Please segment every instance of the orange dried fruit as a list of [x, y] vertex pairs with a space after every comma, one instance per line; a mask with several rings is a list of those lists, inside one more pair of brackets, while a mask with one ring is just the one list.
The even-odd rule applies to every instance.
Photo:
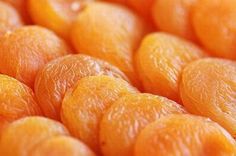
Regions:
[[73, 21], [78, 14], [90, 0], [39, 0], [41, 1], [35, 0], [29, 0], [28, 3], [29, 12], [33, 21], [37, 24], [44, 26], [54, 31], [59, 35], [64, 38], [68, 40], [69, 38], [69, 33], [72, 21]]
[[79, 54], [77, 55], [70, 55], [59, 58], [49, 63], [41, 70], [37, 76], [35, 84], [35, 93], [39, 103], [45, 115], [48, 117], [59, 120], [60, 118], [60, 114], [61, 104], [64, 96], [67, 90], [73, 87], [77, 82], [79, 80], [84, 77], [90, 76], [101, 75], [107, 75], [125, 79], [127, 80], [126, 76], [117, 68], [108, 63], [92, 57], [85, 55]]
[[163, 31], [174, 34], [179, 36], [190, 40], [195, 41], [197, 40], [195, 35], [191, 21], [191, 17], [194, 7], [196, 4], [198, 0], [156, 0], [153, 6], [153, 8], [152, 12], [153, 18], [158, 28]]
[[15, 29], [23, 25], [23, 23], [18, 13], [15, 9], [16, 8], [14, 8], [8, 4], [0, 1], [0, 36], [4, 35], [7, 31], [10, 31]]
[[100, 145], [104, 156], [133, 156], [133, 147], [135, 143], [137, 136], [142, 129], [148, 124], [158, 119], [163, 116], [170, 114], [180, 114], [185, 113], [182, 107], [173, 101], [169, 100], [166, 98], [153, 95], [149, 94], [133, 94], [124, 96], [119, 99], [106, 111], [100, 124]]
[[95, 155], [84, 143], [80, 142], [80, 141], [68, 136], [56, 136], [58, 137], [53, 137], [44, 141], [36, 146], [30, 153], [31, 156], [95, 156]]
[[15, 79], [5, 75], [0, 74], [0, 125], [0, 131], [9, 123], [17, 119], [27, 116], [41, 115], [41, 111], [39, 106], [35, 100], [35, 97], [33, 91], [28, 87]]
[[232, 61], [220, 59], [208, 58], [210, 59], [202, 59], [197, 61], [190, 64], [184, 69], [180, 86], [180, 92], [183, 103], [187, 110], [192, 113], [197, 114], [208, 117], [217, 122], [227, 130], [236, 138], [236, 108], [235, 104], [236, 98], [236, 63]]
[[94, 2], [96, 3], [91, 3], [79, 14], [74, 23], [72, 27], [71, 34], [71, 39], [74, 46], [77, 52], [87, 54], [107, 61], [121, 69], [130, 79], [135, 86], [139, 87], [140, 84], [136, 75], [133, 65], [133, 54], [137, 47], [141, 39], [145, 33], [145, 29], [141, 20], [133, 13], [126, 8], [118, 5], [106, 3], [98, 2]]
[[60, 123], [46, 118], [40, 117], [26, 117], [15, 121], [7, 126], [2, 133], [0, 141], [0, 147], [1, 155], [8, 156], [27, 156], [33, 148], [41, 142], [52, 137], [63, 135], [68, 135], [68, 132], [64, 126]]
[[189, 63], [195, 60], [203, 57], [204, 55], [203, 51], [193, 44], [191, 43], [171, 35], [163, 33], [154, 33], [145, 37], [141, 44], [141, 45], [137, 53], [136, 60], [136, 65], [139, 75], [144, 87], [144, 91], [164, 96], [176, 101], [180, 101], [179, 96], [179, 92], [178, 90], [182, 69]]
[[150, 124], [143, 130], [141, 132], [137, 139], [135, 146], [135, 156], [175, 156], [179, 155], [192, 156], [208, 156], [212, 155], [217, 156], [231, 156], [235, 155], [236, 151], [236, 145], [235, 141], [229, 133], [217, 124], [206, 118], [189, 115], [178, 115], [174, 115], [166, 116]]
[[13, 6], [18, 12], [24, 21], [25, 23], [30, 24], [31, 22], [31, 20], [27, 11], [27, 6], [26, 4], [27, 0], [0, 0], [1, 1], [5, 2]]
[[199, 0], [195, 7], [192, 19], [194, 28], [197, 36], [202, 44], [207, 48], [212, 55], [225, 58], [232, 59], [236, 60], [236, 45], [235, 47], [236, 41], [236, 20], [235, 22], [236, 14], [236, 0]]
[[123, 96], [127, 94], [135, 93], [138, 91], [127, 82], [121, 79], [105, 76], [92, 76], [90, 77], [86, 77], [81, 79], [72, 90], [68, 91], [63, 101], [61, 112], [62, 121], [70, 131], [72, 135], [80, 139], [93, 149], [94, 151], [98, 153], [100, 152], [99, 147], [99, 126], [102, 116], [107, 109], [118, 99]]
[[1, 57], [0, 66], [0, 72], [7, 75], [11, 76], [26, 84], [32, 88], [33, 87], [35, 78], [37, 73], [45, 64], [51, 60], [66, 54], [70, 51], [65, 42], [58, 37], [50, 31], [42, 27], [36, 26], [26, 26], [18, 29], [12, 32], [6, 34], [0, 38], [0, 59]]

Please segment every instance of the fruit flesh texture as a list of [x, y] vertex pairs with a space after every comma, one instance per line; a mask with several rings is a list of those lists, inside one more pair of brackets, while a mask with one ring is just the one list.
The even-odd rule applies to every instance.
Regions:
[[23, 23], [18, 13], [13, 7], [6, 3], [0, 1], [0, 36], [4, 35], [7, 31], [10, 31], [17, 28], [18, 27], [22, 26], [23, 24]]
[[40, 117], [27, 117], [18, 120], [10, 124], [6, 127], [2, 133], [0, 141], [0, 150], [2, 155], [9, 156], [28, 156], [31, 150], [37, 145], [41, 142], [52, 137], [58, 136], [61, 135], [68, 135], [68, 132], [64, 126], [60, 123], [46, 118]]
[[204, 59], [194, 62], [190, 64], [184, 69], [180, 86], [180, 92], [183, 103], [187, 110], [192, 113], [208, 117], [217, 122], [227, 130], [231, 133], [232, 136], [236, 137], [236, 108], [235, 104], [236, 98], [236, 62], [220, 59], [216, 59], [210, 58], [208, 59]]
[[58, 57], [66, 54], [70, 51], [66, 44], [58, 37], [50, 31], [44, 28], [37, 26], [27, 26], [18, 29], [12, 32], [6, 34], [0, 38], [0, 56], [1, 60], [0, 63], [0, 72], [13, 77], [33, 88], [35, 78], [38, 71], [49, 61]]
[[109, 107], [118, 99], [126, 94], [137, 93], [137, 90], [125, 81], [121, 79], [105, 76], [92, 76], [90, 77], [86, 77], [81, 79], [71, 91], [68, 91], [63, 101], [61, 112], [62, 121], [70, 131], [72, 135], [80, 139], [93, 149], [94, 151], [98, 153], [100, 152], [99, 145], [99, 124], [101, 120], [102, 116]]
[[133, 53], [136, 49], [141, 39], [145, 32], [144, 28], [143, 23], [138, 17], [127, 9], [121, 6], [113, 4], [99, 2], [95, 2], [90, 4], [79, 14], [72, 27], [71, 35], [71, 39], [74, 46], [77, 52], [87, 54], [107, 61], [121, 69], [129, 78], [133, 84], [139, 88], [139, 82], [134, 69], [133, 64]]
[[30, 153], [31, 156], [95, 156], [95, 154], [83, 143], [71, 137], [65, 136], [57, 136], [44, 141], [35, 147]]
[[157, 121], [148, 125], [140, 134], [137, 139], [135, 146], [135, 156], [183, 156], [208, 156], [212, 155], [217, 156], [224, 156], [235, 155], [236, 151], [236, 145], [235, 141], [229, 133], [217, 124], [206, 118], [189, 115], [169, 115], [171, 116], [164, 117]]
[[100, 146], [102, 150], [104, 156], [133, 156], [133, 147], [137, 136], [142, 129], [148, 124], [158, 119], [163, 116], [170, 114], [180, 114], [185, 112], [181, 106], [174, 102], [163, 97], [156, 96], [148, 94], [135, 94], [131, 95], [128, 95], [121, 98], [117, 101], [106, 111], [100, 124]]
[[195, 7], [192, 19], [194, 28], [197, 36], [202, 44], [206, 47], [211, 54], [215, 56], [220, 57], [231, 59], [236, 59], [236, 52], [235, 54], [236, 48], [235, 46], [236, 42], [236, 20], [235, 22], [236, 14], [236, 0], [200, 0]]
[[95, 58], [85, 55], [79, 54], [77, 55], [70, 55], [63, 57], [57, 59], [49, 63], [41, 70], [37, 76], [35, 83], [35, 93], [39, 103], [43, 111], [46, 116], [55, 119], [60, 120], [60, 114], [61, 104], [64, 96], [67, 90], [73, 87], [77, 82], [79, 80], [84, 77], [98, 75], [107, 75], [125, 79], [127, 80], [126, 76], [117, 68], [105, 62]]
[[35, 100], [35, 97], [33, 92], [30, 88], [13, 78], [0, 74], [0, 125], [0, 131], [9, 123], [17, 119], [27, 116], [41, 115], [41, 111], [39, 106]]
[[163, 33], [154, 33], [145, 37], [141, 44], [136, 56], [136, 67], [145, 91], [148, 92], [159, 95], [164, 96], [176, 101], [180, 102], [178, 87], [179, 89], [179, 85], [182, 69], [189, 63], [204, 56], [203, 51], [193, 44], [171, 35]]
[[195, 41], [197, 40], [195, 35], [194, 32], [192, 24], [191, 17], [193, 10], [193, 9], [196, 4], [198, 0], [156, 0], [153, 6], [152, 13], [154, 21], [156, 25], [160, 30], [177, 35], [184, 38], [190, 40]]
[[24, 22], [24, 23], [29, 24], [31, 23], [31, 20], [29, 16], [27, 7], [26, 3], [27, 5], [27, 0], [0, 0], [1, 1], [5, 2], [13, 6], [18, 12], [22, 18]]
[[69, 40], [69, 33], [72, 21], [74, 20], [77, 15], [84, 7], [89, 1], [90, 0], [39, 0], [41, 1], [35, 0], [29, 0], [28, 3], [29, 12], [31, 16], [33, 21], [37, 24], [44, 26], [54, 31], [59, 35], [65, 39]]

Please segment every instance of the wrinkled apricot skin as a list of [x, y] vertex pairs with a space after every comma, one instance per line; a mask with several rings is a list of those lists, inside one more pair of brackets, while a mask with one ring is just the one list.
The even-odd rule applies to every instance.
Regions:
[[154, 3], [152, 12], [153, 18], [158, 28], [163, 31], [174, 34], [189, 40], [195, 41], [197, 40], [195, 35], [191, 21], [191, 17], [193, 10], [193, 9], [196, 4], [197, 0], [158, 0]]
[[27, 117], [18, 120], [8, 125], [4, 130], [1, 135], [0, 143], [0, 147], [1, 155], [8, 156], [27, 156], [34, 147], [41, 142], [52, 137], [54, 137], [60, 135], [68, 135], [68, 132], [64, 126], [60, 123], [46, 118], [40, 117]]
[[235, 94], [236, 92], [236, 62], [220, 59], [208, 58], [210, 59], [204, 59], [194, 62], [190, 64], [185, 68], [183, 72], [182, 77], [180, 88], [180, 92], [183, 104], [189, 112], [200, 115], [208, 117], [217, 122], [227, 130], [235, 137], [236, 135], [236, 108], [235, 104], [236, 98]]
[[0, 59], [1, 57], [0, 66], [0, 72], [7, 75], [11, 76], [26, 84], [32, 88], [33, 87], [35, 78], [38, 71], [48, 62], [53, 59], [66, 54], [70, 51], [66, 44], [52, 32], [44, 28], [37, 26], [27, 26], [18, 29], [10, 33], [5, 34], [4, 36], [0, 38]]
[[119, 99], [106, 111], [100, 124], [100, 145], [102, 152], [104, 156], [133, 156], [133, 147], [135, 143], [137, 136], [142, 129], [148, 124], [158, 119], [163, 116], [170, 114], [181, 114], [185, 112], [181, 106], [174, 102], [163, 97], [147, 94], [133, 94], [124, 96]]
[[68, 40], [70, 27], [72, 22], [79, 12], [83, 7], [88, 0], [56, 0], [58, 1], [52, 0], [39, 0], [41, 1], [35, 0], [29, 0], [28, 2], [28, 6], [29, 12], [33, 21], [37, 24], [44, 26], [54, 31], [59, 35], [64, 38]]
[[15, 79], [7, 76], [5, 75], [0, 74], [0, 125], [0, 131], [9, 123], [15, 120], [26, 116], [41, 115], [41, 111], [39, 105], [36, 103], [34, 94], [32, 90], [28, 87]]
[[105, 76], [93, 76], [87, 77], [81, 79], [71, 91], [68, 91], [63, 101], [61, 112], [62, 121], [70, 131], [72, 135], [80, 139], [93, 149], [94, 151], [98, 153], [100, 152], [99, 147], [99, 124], [104, 113], [116, 100], [123, 96], [127, 94], [135, 93], [138, 91], [125, 81], [121, 79]]
[[122, 78], [127, 80], [126, 76], [117, 68], [105, 62], [95, 58], [85, 55], [80, 54], [76, 55], [70, 55], [63, 57], [57, 59], [49, 63], [41, 70], [37, 76], [35, 83], [35, 93], [39, 103], [43, 111], [46, 116], [55, 119], [60, 120], [60, 114], [61, 104], [64, 96], [67, 90], [73, 87], [77, 82], [79, 80], [84, 77], [88, 76], [101, 75], [107, 75]]
[[21, 19], [21, 18], [16, 10], [11, 6], [6, 3], [0, 1], [0, 37], [6, 33], [8, 31], [10, 31], [19, 27], [23, 25], [23, 23]]
[[99, 2], [95, 2], [88, 5], [86, 7], [78, 16], [75, 21], [72, 27], [71, 34], [71, 39], [74, 46], [77, 52], [86, 54], [105, 60], [121, 69], [129, 78], [133, 84], [139, 88], [140, 84], [136, 75], [133, 65], [133, 55], [141, 39], [145, 33], [145, 29], [141, 20], [133, 13], [126, 8], [118, 5], [106, 3]]
[[31, 20], [28, 13], [27, 6], [26, 4], [27, 0], [0, 0], [1, 1], [8, 3], [14, 7], [18, 12], [24, 21], [25, 23], [30, 24], [31, 22]]
[[65, 136], [57, 136], [59, 137], [54, 137], [42, 142], [33, 149], [30, 153], [31, 156], [95, 156], [95, 154], [84, 144], [78, 140], [75, 139], [71, 137]]
[[180, 102], [178, 87], [179, 89], [179, 84], [182, 70], [187, 64], [195, 60], [205, 56], [204, 52], [192, 43], [183, 40], [177, 37], [164, 33], [152, 33], [144, 38], [137, 53], [136, 58], [136, 67], [142, 83], [145, 91], [151, 93], [167, 97], [171, 99]]
[[183, 156], [181, 155], [190, 156], [211, 156], [209, 155], [220, 156], [235, 155], [236, 151], [236, 144], [234, 140], [230, 134], [225, 130], [217, 124], [206, 118], [189, 115], [178, 115], [174, 115], [166, 116], [155, 122], [148, 125], [140, 134], [137, 139], [135, 147], [135, 156]]
[[192, 19], [194, 28], [196, 34], [203, 46], [205, 46], [211, 54], [215, 56], [220, 57], [231, 59], [236, 59], [236, 45], [235, 47], [236, 41], [236, 20], [235, 22], [236, 14], [236, 0], [199, 0], [195, 8]]

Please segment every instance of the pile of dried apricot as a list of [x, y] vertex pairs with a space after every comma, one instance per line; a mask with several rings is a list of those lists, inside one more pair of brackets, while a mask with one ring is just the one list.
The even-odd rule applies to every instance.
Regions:
[[236, 156], [236, 5], [236, 0], [0, 0], [0, 156]]

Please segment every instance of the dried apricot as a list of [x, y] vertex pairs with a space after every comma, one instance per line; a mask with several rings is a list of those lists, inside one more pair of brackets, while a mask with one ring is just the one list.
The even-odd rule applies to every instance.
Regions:
[[37, 26], [26, 26], [18, 29], [12, 32], [6, 34], [0, 38], [0, 59], [1, 57], [0, 65], [0, 72], [7, 75], [11, 76], [26, 84], [32, 88], [33, 87], [35, 78], [37, 73], [45, 64], [51, 60], [64, 55], [70, 51], [66, 44], [58, 37], [50, 31], [44, 28]]
[[36, 103], [34, 94], [32, 90], [28, 87], [15, 79], [5, 75], [0, 74], [0, 125], [0, 131], [6, 124], [15, 120], [26, 116], [41, 115], [41, 111], [39, 105]]
[[198, 156], [231, 156], [235, 155], [236, 151], [236, 144], [234, 140], [229, 133], [217, 124], [206, 118], [189, 115], [178, 115], [174, 115], [166, 116], [150, 124], [143, 130], [141, 132], [137, 139], [135, 146], [135, 156]]
[[197, 0], [156, 0], [153, 6], [152, 14], [155, 22], [158, 28], [163, 31], [174, 34], [187, 39], [194, 41], [196, 41], [196, 37], [193, 28], [191, 21], [191, 17], [193, 9], [196, 4]]
[[80, 141], [68, 136], [56, 136], [58, 137], [53, 137], [44, 141], [36, 146], [30, 153], [30, 156], [95, 156], [95, 155], [86, 145], [81, 142]]
[[122, 78], [127, 80], [126, 76], [117, 68], [105, 62], [95, 58], [85, 55], [80, 54], [76, 55], [70, 55], [59, 58], [49, 63], [41, 70], [37, 76], [35, 83], [35, 93], [39, 103], [45, 115], [48, 117], [59, 120], [60, 118], [60, 113], [61, 105], [64, 95], [68, 89], [72, 88], [75, 84], [79, 80], [84, 77], [98, 75], [107, 75]]
[[104, 115], [102, 120], [100, 124], [100, 145], [104, 156], [133, 156], [133, 147], [137, 136], [142, 129], [148, 124], [158, 119], [163, 116], [170, 114], [180, 114], [185, 112], [181, 106], [174, 102], [163, 97], [156, 96], [148, 94], [134, 94], [128, 95], [122, 97], [115, 102], [107, 111]]
[[193, 44], [189, 42], [183, 40], [174, 36], [163, 33], [154, 33], [145, 37], [137, 53], [136, 59], [137, 69], [139, 75], [144, 87], [145, 91], [167, 97], [176, 101], [180, 101], [179, 96], [178, 88], [180, 80], [181, 73], [184, 66], [191, 62], [204, 56], [203, 51]]
[[192, 19], [194, 28], [196, 32], [196, 34], [200, 41], [208, 50], [212, 55], [225, 58], [232, 59], [236, 59], [236, 45], [235, 47], [236, 41], [236, 20], [235, 22], [236, 14], [236, 0], [200, 0], [196, 5], [193, 15]]
[[81, 11], [86, 3], [90, 1], [88, 0], [39, 0], [41, 1], [35, 0], [29, 0], [28, 3], [29, 12], [31, 16], [33, 21], [37, 24], [44, 26], [54, 31], [63, 38], [68, 39], [71, 25], [72, 22], [77, 15], [79, 11]]
[[139, 82], [134, 69], [133, 64], [133, 53], [136, 49], [141, 39], [145, 32], [144, 28], [143, 23], [138, 17], [126, 8], [118, 5], [106, 3], [98, 2], [94, 2], [96, 3], [91, 3], [79, 14], [72, 27], [71, 36], [72, 42], [78, 53], [84, 53], [105, 60], [118, 67], [128, 76], [133, 84], [139, 87]]
[[13, 7], [6, 3], [0, 1], [0, 36], [1, 36], [6, 33], [6, 32], [17, 28], [23, 25], [23, 23], [18, 13]]
[[46, 118], [40, 117], [26, 117], [15, 121], [7, 126], [2, 133], [0, 141], [0, 147], [1, 155], [8, 156], [28, 156], [31, 150], [37, 145], [41, 142], [52, 137], [53, 137], [61, 135], [68, 135], [68, 132], [64, 126], [60, 123]]
[[202, 59], [198, 61], [194, 62], [190, 64], [184, 69], [180, 86], [180, 92], [183, 103], [187, 110], [192, 113], [197, 114], [208, 117], [217, 122], [231, 133], [236, 138], [236, 108], [235, 104], [236, 98], [236, 62], [220, 59], [216, 59], [210, 58], [208, 59]]
[[121, 79], [105, 76], [92, 76], [88, 77], [82, 78], [74, 88], [73, 90], [67, 92], [62, 104], [61, 115], [62, 121], [70, 131], [72, 135], [80, 139], [93, 149], [95, 152], [99, 153], [99, 124], [103, 114], [104, 114], [105, 110], [109, 108], [117, 99], [127, 94], [134, 93], [138, 91], [125, 81]]
[[25, 23], [30, 24], [31, 22], [31, 20], [28, 14], [27, 10], [27, 6], [26, 4], [27, 0], [0, 0], [1, 1], [5, 2], [13, 6], [18, 12], [24, 21]]

